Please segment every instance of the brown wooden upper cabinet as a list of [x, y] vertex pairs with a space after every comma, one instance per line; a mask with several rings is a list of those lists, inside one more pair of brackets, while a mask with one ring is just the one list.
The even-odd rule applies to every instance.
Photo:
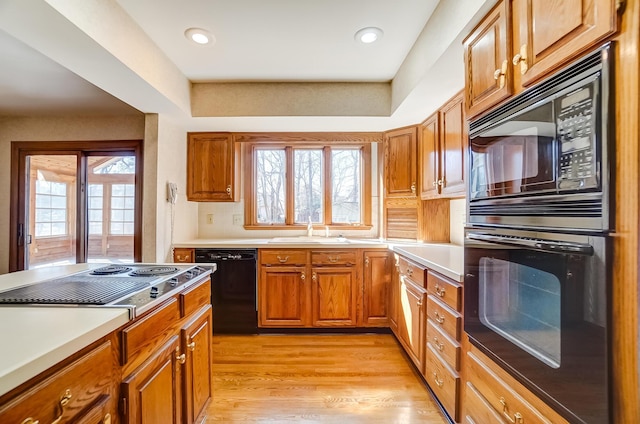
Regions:
[[464, 166], [464, 159], [467, 142], [466, 122], [463, 103], [464, 96], [462, 91], [449, 101], [438, 111], [425, 120], [419, 127], [420, 183], [421, 191], [419, 196], [423, 199], [430, 199], [440, 197], [456, 197], [465, 195]]
[[390, 131], [385, 134], [385, 192], [386, 198], [417, 198], [417, 133], [415, 125]]
[[187, 147], [187, 199], [191, 201], [224, 201], [229, 202], [236, 201], [239, 196], [239, 185], [236, 179], [237, 173], [234, 141], [231, 133], [189, 133]]
[[501, 0], [485, 17], [464, 41], [467, 115], [471, 117], [477, 115], [510, 96], [518, 93], [596, 45], [617, 30], [616, 0]]

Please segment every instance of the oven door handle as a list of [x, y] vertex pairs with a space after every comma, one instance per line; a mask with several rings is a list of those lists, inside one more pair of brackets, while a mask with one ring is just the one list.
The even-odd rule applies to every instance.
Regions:
[[566, 242], [547, 240], [516, 237], [514, 236], [500, 236], [487, 234], [473, 233], [468, 233], [467, 238], [471, 240], [482, 241], [497, 244], [528, 248], [540, 251], [555, 253], [572, 254], [593, 255], [594, 251], [593, 246], [582, 243]]

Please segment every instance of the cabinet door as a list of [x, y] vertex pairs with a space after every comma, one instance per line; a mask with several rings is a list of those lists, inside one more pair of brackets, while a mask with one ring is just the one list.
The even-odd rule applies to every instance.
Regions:
[[399, 330], [405, 346], [405, 350], [420, 372], [424, 373], [425, 348], [426, 294], [425, 290], [415, 285], [405, 278], [401, 283], [400, 292], [400, 307], [399, 314], [404, 317], [403, 323], [404, 328]]
[[424, 121], [420, 127], [419, 147], [420, 165], [421, 199], [428, 199], [438, 196], [439, 187], [437, 183], [439, 172], [439, 152], [438, 148], [439, 142], [439, 126], [438, 113], [435, 113]]
[[174, 262], [179, 263], [193, 263], [195, 258], [194, 249], [190, 248], [173, 248], [173, 258]]
[[309, 317], [308, 307], [309, 303], [310, 284], [306, 267], [275, 267], [261, 266], [258, 295], [259, 301], [259, 325], [263, 327], [303, 327], [308, 325]]
[[227, 133], [190, 133], [188, 137], [187, 154], [187, 199], [193, 201], [234, 201], [237, 191], [234, 185], [235, 153], [232, 135]]
[[400, 338], [399, 327], [400, 329], [399, 321], [400, 317], [399, 316], [400, 288], [401, 287], [400, 276], [398, 265], [398, 257], [393, 253], [393, 263], [391, 273], [391, 282], [389, 294], [389, 322], [390, 328], [397, 337]]
[[513, 63], [517, 65], [515, 71], [522, 73], [522, 85], [526, 86], [538, 80], [546, 74], [578, 56], [616, 31], [617, 19], [615, 2], [610, 0], [522, 0], [523, 5], [517, 18], [520, 26], [520, 43], [514, 47]]
[[182, 408], [183, 412], [183, 424], [192, 424], [198, 421], [203, 415], [212, 395], [211, 367], [212, 361], [211, 348], [212, 326], [211, 305], [206, 305], [181, 329], [182, 352], [186, 353], [183, 383], [184, 383]]
[[465, 184], [464, 177], [465, 171], [464, 162], [465, 152], [467, 144], [467, 134], [465, 117], [463, 105], [463, 95], [460, 93], [441, 109], [440, 118], [440, 142], [441, 174], [438, 183], [441, 187], [441, 194], [448, 196], [454, 196], [459, 195], [464, 196], [465, 192]]
[[417, 183], [417, 136], [416, 127], [409, 127], [396, 130], [386, 133], [385, 144], [385, 185], [386, 197], [416, 197]]
[[501, 0], [493, 9], [464, 41], [464, 57], [466, 77], [466, 102], [467, 112], [470, 117], [477, 115], [511, 95], [513, 91], [513, 84], [512, 80], [513, 66], [508, 62], [512, 59], [511, 48], [511, 17], [510, 0]]
[[357, 305], [358, 287], [355, 267], [313, 267], [312, 272], [312, 325], [317, 327], [338, 326], [355, 326], [357, 322]]
[[389, 254], [385, 251], [364, 251], [364, 258], [363, 299], [363, 326], [384, 326], [388, 325], [389, 306], [388, 308], [391, 275], [389, 263]]
[[130, 424], [179, 423], [180, 419], [179, 407], [180, 397], [179, 386], [180, 374], [178, 357], [180, 353], [179, 336], [174, 336], [130, 375], [124, 379], [121, 386], [124, 408], [123, 423]]

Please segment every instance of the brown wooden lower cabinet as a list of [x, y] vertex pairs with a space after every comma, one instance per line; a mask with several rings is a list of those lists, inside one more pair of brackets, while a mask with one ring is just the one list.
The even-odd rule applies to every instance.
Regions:
[[259, 326], [264, 328], [313, 327], [383, 327], [387, 325], [387, 307], [390, 276], [388, 253], [386, 249], [364, 251], [360, 249], [259, 249], [258, 305]]
[[36, 424], [37, 422], [50, 423], [58, 419], [60, 423], [85, 422], [95, 416], [99, 417], [98, 422], [106, 417], [117, 417], [117, 382], [116, 378], [117, 374], [113, 361], [113, 344], [109, 341], [105, 341], [69, 364], [63, 367], [44, 380], [34, 385], [0, 406], [0, 423]]
[[401, 316], [398, 323], [398, 332], [400, 340], [404, 347], [406, 352], [420, 372], [424, 372], [425, 346], [426, 300], [426, 292], [423, 288], [419, 287], [408, 280], [401, 281], [399, 292], [400, 298], [399, 313]]

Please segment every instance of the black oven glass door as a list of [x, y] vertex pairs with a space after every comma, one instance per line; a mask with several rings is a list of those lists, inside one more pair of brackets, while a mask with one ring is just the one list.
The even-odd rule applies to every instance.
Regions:
[[546, 101], [516, 116], [511, 117], [470, 137], [470, 172], [471, 178], [469, 191], [471, 200], [519, 195], [534, 192], [556, 191], [556, 145], [555, 140], [556, 136], [553, 101]]
[[465, 243], [465, 329], [471, 341], [520, 381], [541, 397], [572, 422], [608, 423], [607, 351], [607, 275], [605, 261], [605, 237], [572, 236], [511, 230], [467, 230]]

